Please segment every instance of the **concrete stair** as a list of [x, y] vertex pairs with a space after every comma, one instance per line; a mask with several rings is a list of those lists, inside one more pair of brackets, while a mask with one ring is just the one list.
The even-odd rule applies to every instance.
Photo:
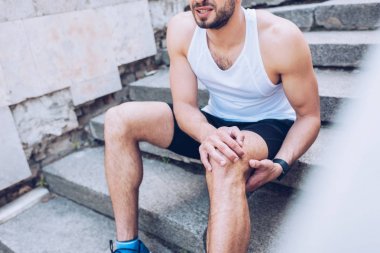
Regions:
[[[173, 164], [153, 159], [144, 158], [144, 179], [140, 191], [140, 218], [139, 222], [141, 230], [154, 235], [172, 245], [181, 246], [185, 251], [194, 252], [203, 252], [204, 234], [207, 222], [209, 203], [206, 183], [203, 175], [194, 173], [190, 170], [185, 170]], [[52, 191], [72, 200], [109, 217], [113, 215], [104, 175], [103, 160], [103, 147], [85, 149], [68, 156], [44, 168], [44, 173]], [[287, 204], [294, 194], [288, 187], [269, 185], [253, 193], [249, 198], [252, 223], [252, 235], [250, 247], [250, 252], [267, 252], [271, 240], [275, 237], [276, 229], [281, 223], [282, 218], [286, 211]]]
[[270, 8], [268, 10], [277, 15], [290, 20], [297, 25], [300, 29], [305, 31], [326, 29], [324, 30], [373, 30], [379, 27], [380, 23], [378, 21], [380, 17], [380, 1], [376, 0], [334, 0], [316, 4], [311, 4], [287, 6], [282, 7]]
[[[114, 221], [107, 217], [64, 198], [52, 195], [50, 198], [40, 202], [36, 205], [15, 218], [5, 223], [0, 226], [0, 253], [39, 253], [43, 252], [56, 253], [77, 252], [110, 253], [108, 240], [115, 238], [115, 234]], [[140, 236], [154, 252], [170, 253], [174, 251], [169, 249], [160, 242], [144, 233], [140, 233]]]
[[[252, 233], [249, 252], [270, 252], [270, 242], [275, 240], [277, 228], [282, 224], [282, 219], [291, 200], [296, 196], [299, 189], [306, 190], [302, 184], [303, 177], [313, 169], [324, 169], [319, 157], [334, 131], [328, 126], [335, 123], [339, 106], [355, 98], [353, 93], [355, 81], [362, 58], [370, 46], [380, 44], [379, 35], [372, 31], [379, 26], [380, 1], [368, 0], [335, 0], [322, 3], [282, 7], [269, 9], [274, 13], [290, 19], [305, 31], [305, 38], [309, 43], [318, 80], [323, 123], [330, 123], [323, 126], [317, 140], [306, 154], [300, 158], [286, 178], [279, 184], [268, 184], [248, 197], [252, 222]], [[114, 238], [113, 212], [105, 180], [103, 162], [103, 147], [99, 146], [76, 152], [44, 168], [43, 171], [51, 191], [61, 196], [53, 199], [46, 203], [41, 203], [14, 219], [0, 226], [0, 252], [10, 252], [21, 253], [26, 248], [30, 252], [107, 252], [108, 240]], [[153, 146], [147, 143], [140, 143], [140, 147], [144, 154], [144, 178], [140, 192], [140, 235], [154, 252], [204, 252], [204, 234], [207, 224], [207, 218], [209, 205], [207, 189], [203, 170], [199, 160], [193, 160]], [[168, 69], [162, 69], [155, 74], [130, 84], [128, 93], [131, 100], [144, 101], [149, 100], [171, 102], [168, 73]], [[103, 143], [104, 116], [100, 115], [92, 120], [89, 127], [94, 138]], [[204, 87], [199, 87], [199, 105], [207, 104], [208, 94]], [[42, 240], [38, 235], [39, 230], [52, 236]], [[26, 231], [17, 237], [14, 233], [18, 230]], [[84, 242], [80, 240], [85, 233], [88, 239]], [[63, 225], [58, 228], [50, 224], [58, 223]], [[62, 236], [65, 241], [60, 244]]]

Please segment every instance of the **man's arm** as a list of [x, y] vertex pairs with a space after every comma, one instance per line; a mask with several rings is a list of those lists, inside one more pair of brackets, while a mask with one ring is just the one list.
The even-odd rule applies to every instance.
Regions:
[[[278, 65], [276, 67], [280, 73], [285, 93], [289, 101], [296, 113], [296, 118], [295, 122], [289, 131], [282, 146], [275, 157], [285, 160], [289, 165], [293, 163], [308, 150], [317, 137], [320, 127], [320, 106], [317, 82], [313, 68], [310, 50], [299, 29], [292, 24], [286, 23], [284, 28], [283, 26], [276, 36], [280, 44], [275, 46], [278, 48], [276, 57]], [[275, 164], [271, 161], [267, 160], [260, 161], [252, 160], [250, 162], [251, 167], [256, 168], [258, 173], [256, 173], [248, 180], [247, 187], [249, 190], [253, 190], [265, 183], [274, 180], [281, 174], [282, 170], [279, 164]], [[266, 173], [266, 171], [274, 171], [274, 173]], [[278, 169], [273, 170], [274, 166]]]
[[[170, 58], [170, 81], [173, 100], [174, 111], [179, 127], [190, 136], [201, 144], [200, 153], [202, 162], [207, 169], [212, 170], [211, 166], [209, 162], [209, 155], [222, 164], [226, 162], [225, 157], [231, 160], [232, 161], [244, 154], [234, 137], [241, 142], [241, 132], [236, 128], [227, 128], [217, 129], [208, 123], [206, 118], [200, 111], [198, 107], [197, 94], [198, 90], [197, 79], [190, 66], [186, 56], [189, 45], [193, 34], [195, 23], [190, 19], [186, 17], [187, 13], [183, 13], [176, 16], [169, 22], [168, 27], [167, 36], [168, 50]], [[216, 148], [226, 156], [223, 156], [216, 152]]]

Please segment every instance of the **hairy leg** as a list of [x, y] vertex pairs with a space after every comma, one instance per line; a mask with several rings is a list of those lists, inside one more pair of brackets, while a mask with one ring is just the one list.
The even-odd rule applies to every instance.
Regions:
[[247, 252], [248, 245], [250, 237], [250, 223], [248, 205], [246, 195], [246, 181], [252, 171], [247, 162], [251, 159], [265, 159], [268, 154], [267, 146], [264, 140], [258, 135], [252, 132], [247, 131], [243, 131], [245, 136], [243, 147], [245, 154], [239, 161], [222, 166], [217, 162], [211, 159], [211, 164], [214, 169], [210, 172], [206, 172], [206, 177], [210, 198], [210, 209], [207, 236], [207, 252], [212, 253], [231, 253], [229, 252], [240, 253]]
[[169, 146], [173, 137], [174, 128], [174, 124], [172, 112], [170, 108], [167, 104], [160, 102], [128, 102], [115, 107], [107, 111], [105, 119], [105, 167], [108, 186], [112, 202], [116, 225], [117, 235], [117, 240], [122, 241], [131, 240], [137, 236], [138, 226], [137, 220], [138, 216], [138, 193], [143, 175], [142, 161], [138, 144], [139, 141], [147, 141], [155, 145], [165, 148]]

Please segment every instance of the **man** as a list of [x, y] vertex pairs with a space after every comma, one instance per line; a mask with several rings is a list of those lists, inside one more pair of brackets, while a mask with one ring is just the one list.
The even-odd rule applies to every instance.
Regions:
[[[142, 164], [138, 142], [147, 141], [153, 144], [193, 158], [200, 158], [206, 169], [206, 177], [210, 199], [210, 211], [207, 235], [207, 252], [216, 253], [230, 252], [238, 253], [247, 251], [250, 235], [250, 224], [246, 193], [284, 175], [290, 165], [309, 148], [317, 136], [320, 126], [319, 96], [309, 48], [298, 28], [290, 22], [264, 11], [244, 10], [241, 6], [241, 0], [217, 0], [203, 1], [189, 0], [191, 12], [178, 14], [169, 22], [167, 34], [168, 48], [171, 62], [170, 71], [170, 81], [173, 99], [173, 107], [161, 102], [129, 102], [111, 109], [106, 113], [105, 134], [105, 162], [107, 179], [114, 210], [117, 233], [116, 252], [131, 252], [131, 248], [139, 252], [150, 252], [138, 238], [137, 212], [138, 208], [138, 191], [142, 178]], [[210, 97], [208, 105], [200, 110], [197, 104], [197, 86], [199, 82], [209, 89]]]

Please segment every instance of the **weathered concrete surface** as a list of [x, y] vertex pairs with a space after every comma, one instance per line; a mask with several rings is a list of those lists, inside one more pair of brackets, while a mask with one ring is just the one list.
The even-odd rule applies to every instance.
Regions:
[[33, 4], [33, 0], [1, 0], [0, 3], [0, 22], [2, 22], [21, 19], [35, 16], [35, 10]]
[[[203, 252], [203, 234], [207, 224], [208, 210], [208, 197], [206, 185], [203, 175], [197, 175], [173, 165], [152, 160], [144, 159], [144, 179], [140, 191], [140, 229], [147, 232], [168, 242], [193, 252]], [[103, 169], [103, 148], [97, 148], [80, 151], [52, 164], [44, 169], [47, 180], [52, 190], [73, 200], [107, 215], [112, 215], [111, 205], [108, 194]], [[268, 239], [273, 236], [274, 230], [272, 226], [265, 225], [272, 220], [280, 219], [281, 215], [285, 208], [283, 204], [287, 202], [289, 195], [280, 190], [277, 194], [264, 189], [259, 191], [258, 195], [254, 196], [251, 205], [256, 206], [252, 214], [255, 218], [253, 225], [253, 245], [263, 245], [264, 248], [269, 243]], [[264, 204], [273, 199], [273, 204], [269, 211]], [[258, 241], [258, 234], [262, 234], [263, 241]], [[276, 199], [273, 195], [279, 196], [282, 200]]]
[[[0, 47], [4, 49], [4, 53], [0, 55], [0, 90], [0, 94], [5, 94], [6, 100], [1, 101], [2, 105], [16, 104], [28, 98], [38, 97], [68, 87], [73, 87], [72, 91], [75, 104], [86, 102], [121, 89], [121, 82], [117, 78], [117, 66], [135, 61], [156, 54], [156, 49], [153, 31], [149, 14], [149, 7], [147, 1], [138, 0], [99, 8], [32, 18], [19, 21], [0, 23]], [[68, 1], [68, 5], [74, 3]]]
[[373, 30], [380, 26], [379, 20], [380, 16], [380, 1], [376, 0], [335, 0], [333, 1], [328, 1], [317, 4], [309, 4], [288, 6], [269, 8], [268, 10], [274, 14], [290, 20], [298, 26], [302, 30], [306, 31], [318, 29], [337, 30]]
[[289, 20], [296, 24], [300, 29], [304, 31], [308, 31], [311, 30], [314, 24], [314, 13], [317, 5], [315, 4], [307, 4], [309, 5], [295, 6], [290, 6], [271, 8], [267, 10], [269, 11], [276, 15]]
[[31, 174], [25, 155], [23, 151], [14, 120], [10, 111], [8, 107], [0, 107], [0, 117], [1, 121], [0, 134], [0, 175], [1, 173], [0, 182], [0, 190], [4, 189], [9, 186], [14, 184], [30, 176]]
[[31, 99], [17, 105], [13, 110], [13, 115], [22, 143], [32, 145], [41, 142], [43, 138], [50, 135], [59, 136], [66, 132], [74, 129], [79, 126], [77, 120], [72, 103], [70, 93], [68, 90], [63, 90], [47, 96], [35, 99]]
[[97, 11], [100, 15], [105, 17], [104, 22], [108, 24], [112, 31], [112, 40], [111, 45], [115, 56], [115, 60], [118, 65], [129, 63], [156, 54], [156, 47], [149, 11], [149, 7], [146, 0], [132, 1], [128, 3], [115, 6], [105, 7], [98, 10]]
[[[13, 21], [15, 22], [0, 23], [0, 47], [3, 49], [0, 55], [0, 69], [3, 84], [0, 85], [1, 92], [7, 94], [7, 102], [1, 101], [0, 103], [4, 105], [16, 104], [26, 99], [27, 98], [38, 97], [48, 93], [68, 87], [71, 83], [69, 80], [59, 80], [59, 82], [52, 80], [48, 81], [44, 77], [50, 73], [45, 72], [41, 73], [38, 70], [32, 51], [30, 47], [30, 43], [24, 25], [22, 21]], [[42, 42], [46, 47], [46, 41]]]
[[188, 1], [186, 0], [167, 0], [163, 1], [155, 0], [150, 0], [149, 3], [150, 13], [152, 21], [153, 28], [156, 30], [160, 30], [166, 28], [167, 24], [171, 17], [172, 17], [176, 14], [184, 11], [184, 8], [188, 5]]
[[[140, 192], [140, 228], [169, 242], [187, 249], [191, 249], [195, 246], [201, 246], [203, 232], [206, 224], [208, 207], [206, 186], [202, 175], [197, 176], [182, 170], [174, 165], [166, 164], [150, 160], [144, 160], [144, 180]], [[104, 175], [103, 160], [103, 147], [94, 149], [87, 149], [64, 158], [45, 168], [46, 178], [52, 190], [73, 200], [109, 216], [113, 214]], [[188, 238], [184, 243], [183, 238]]]
[[4, 206], [0, 208], [0, 224], [2, 224], [6, 222], [32, 207], [36, 204], [38, 203], [44, 198], [49, 195], [49, 191], [45, 188], [41, 187], [34, 189], [27, 193], [21, 196]]
[[322, 4], [316, 8], [315, 17], [316, 25], [322, 27], [326, 29], [337, 30], [361, 30], [376, 29], [380, 25], [379, 21], [380, 17], [380, 1], [376, 0], [355, 0], [357, 1], [350, 0], [346, 1], [338, 0], [333, 1], [329, 1], [326, 3]]
[[304, 35], [310, 46], [313, 59], [313, 65], [316, 67], [358, 67], [362, 64], [363, 57], [368, 50], [369, 46], [374, 45], [380, 45], [380, 37], [379, 33], [371, 31], [358, 31], [354, 32], [348, 31], [336, 31], [334, 32], [306, 32]]
[[74, 105], [79, 105], [97, 98], [117, 91], [121, 89], [121, 82], [119, 74], [117, 69], [115, 67], [115, 70], [107, 74], [88, 80], [78, 82], [73, 84], [70, 88], [71, 93]]
[[[21, 253], [25, 252], [36, 253], [47, 252], [52, 253], [75, 252], [85, 252], [104, 253], [109, 252], [109, 240], [115, 240], [115, 232], [114, 221], [106, 217], [63, 198], [57, 197], [43, 203], [41, 202], [29, 210], [4, 224], [0, 225], [0, 252]], [[139, 235], [150, 249], [155, 252], [172, 253], [172, 251], [167, 248], [155, 239], [141, 232]], [[9, 250], [1, 251], [6, 246]]]

